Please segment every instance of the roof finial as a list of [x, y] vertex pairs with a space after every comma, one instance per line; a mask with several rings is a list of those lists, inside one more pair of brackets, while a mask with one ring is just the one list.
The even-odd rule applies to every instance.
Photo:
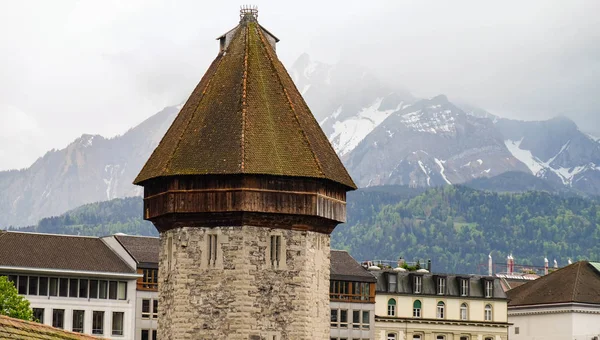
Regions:
[[250, 19], [257, 20], [258, 16], [258, 7], [255, 5], [244, 5], [240, 6], [240, 21], [242, 21], [245, 19]]

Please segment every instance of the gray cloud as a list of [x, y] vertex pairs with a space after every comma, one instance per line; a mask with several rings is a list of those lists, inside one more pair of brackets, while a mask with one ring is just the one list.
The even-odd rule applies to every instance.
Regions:
[[[260, 22], [282, 40], [278, 47], [279, 56], [288, 67], [303, 52], [308, 52], [314, 59], [332, 63], [342, 60], [368, 67], [389, 82], [403, 86], [417, 95], [427, 97], [441, 93], [470, 102], [500, 115], [525, 119], [541, 119], [560, 114], [571, 117], [588, 130], [600, 133], [598, 83], [600, 76], [600, 21], [595, 17], [600, 11], [599, 1], [414, 1], [305, 1], [298, 5], [280, 1], [258, 1]], [[46, 150], [63, 147], [82, 133], [96, 133], [111, 136], [121, 133], [164, 107], [184, 101], [217, 53], [216, 37], [237, 24], [239, 2], [210, 3], [195, 1], [46, 1], [23, 2], [0, 2], [0, 124], [0, 169], [28, 166]]]

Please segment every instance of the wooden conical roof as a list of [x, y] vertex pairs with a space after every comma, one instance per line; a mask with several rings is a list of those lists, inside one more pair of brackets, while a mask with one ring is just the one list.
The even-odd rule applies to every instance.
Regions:
[[254, 174], [328, 179], [354, 190], [356, 186], [336, 154], [268, 40], [273, 37], [258, 24], [253, 16], [245, 16], [234, 30], [227, 34], [232, 39], [218, 55], [133, 183], [142, 186], [144, 181], [158, 177], [187, 175]]

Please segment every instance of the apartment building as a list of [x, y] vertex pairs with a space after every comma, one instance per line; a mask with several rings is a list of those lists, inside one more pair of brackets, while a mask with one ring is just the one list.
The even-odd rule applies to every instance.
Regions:
[[29, 300], [35, 316], [41, 323], [72, 332], [87, 334], [109, 339], [133, 339], [135, 327], [134, 317], [136, 297], [136, 281], [141, 275], [101, 239], [96, 237], [88, 237], [12, 232], [0, 232], [0, 275], [5, 276], [16, 285], [19, 294], [23, 295]]
[[375, 339], [380, 340], [507, 340], [508, 329], [507, 314], [507, 297], [503, 290], [499, 279], [491, 276], [434, 274], [424, 269], [409, 271], [403, 268], [386, 269], [370, 268], [377, 279], [375, 313]]

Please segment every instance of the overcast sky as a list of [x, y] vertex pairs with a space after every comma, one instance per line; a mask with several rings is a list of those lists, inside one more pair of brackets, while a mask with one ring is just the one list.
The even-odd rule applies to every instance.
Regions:
[[[277, 53], [288, 68], [303, 51], [309, 53], [313, 59], [331, 63], [342, 60], [367, 66], [388, 82], [403, 86], [417, 96], [428, 97], [443, 93], [451, 99], [461, 99], [502, 116], [524, 119], [543, 119], [558, 115], [571, 116], [584, 130], [600, 132], [600, 0], [458, 1], [395, 0], [379, 1], [305, 1], [299, 2], [277, 1], [254, 1], [259, 7], [259, 22], [280, 38]], [[0, 169], [23, 168], [52, 148], [62, 148], [83, 133], [98, 134], [109, 137], [121, 134], [166, 106], [177, 104], [185, 100], [217, 53], [218, 44], [214, 39], [237, 24], [240, 3], [231, 1], [156, 1], [146, 0], [108, 1], [18, 1], [0, 0]]]

